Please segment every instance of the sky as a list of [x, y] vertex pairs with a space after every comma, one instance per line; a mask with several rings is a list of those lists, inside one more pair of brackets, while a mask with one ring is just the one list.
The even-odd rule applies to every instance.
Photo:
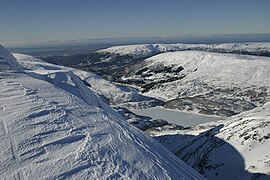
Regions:
[[171, 36], [180, 35], [245, 34], [270, 33], [270, 0], [0, 0], [0, 43], [4, 44], [15, 43], [21, 43], [45, 41], [59, 41], [85, 39], [106, 38], [133, 37]]

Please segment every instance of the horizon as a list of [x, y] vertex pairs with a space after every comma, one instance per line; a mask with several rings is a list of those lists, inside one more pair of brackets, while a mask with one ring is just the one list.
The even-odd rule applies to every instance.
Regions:
[[52, 48], [81, 46], [98, 45], [104, 44], [117, 45], [142, 44], [159, 44], [157, 43], [172, 44], [178, 43], [183, 44], [210, 44], [233, 43], [257, 42], [270, 42], [270, 33], [262, 33], [258, 34], [218, 34], [208, 35], [210, 34], [202, 35], [181, 35], [162, 37], [132, 37], [110, 38], [103, 38], [83, 39], [61, 40], [44, 41], [11, 43], [1, 44], [10, 49], [24, 49], [32, 48], [36, 49], [43, 48]]
[[270, 1], [264, 0], [257, 2], [250, 0], [240, 0], [236, 2], [231, 0], [223, 2], [211, 0], [207, 0], [202, 2], [194, 0], [190, 1], [186, 0], [179, 1], [175, 0], [168, 2], [157, 0], [141, 1], [143, 0], [131, 1], [127, 1], [121, 0], [112, 2], [104, 0], [91, 2], [84, 0], [78, 1], [66, 0], [52, 1], [54, 0], [40, 1], [28, 0], [23, 2], [18, 0], [3, 0], [1, 3], [0, 21], [3, 22], [0, 29], [0, 42], [5, 45], [27, 44], [52, 42], [81, 41], [107, 39], [136, 38], [171, 37], [186, 36], [207, 36], [241, 34], [266, 34], [270, 33], [270, 25], [268, 22], [270, 15], [268, 8], [270, 5]]

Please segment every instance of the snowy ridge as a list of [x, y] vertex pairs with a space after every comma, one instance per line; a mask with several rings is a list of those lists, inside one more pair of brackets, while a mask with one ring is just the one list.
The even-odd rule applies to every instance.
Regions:
[[0, 126], [0, 173], [2, 178], [11, 179], [128, 179], [173, 179], [177, 178], [188, 179], [204, 179], [201, 175], [179, 160], [159, 144], [145, 135], [137, 129], [129, 125], [105, 103], [101, 101], [91, 89], [86, 87], [82, 81], [72, 72], [68, 70], [46, 69], [43, 65], [43, 69], [39, 69], [40, 73], [30, 70], [25, 71], [30, 75], [23, 73], [15, 73], [2, 71], [0, 81], [0, 111], [1, 115]]
[[[162, 47], [165, 45], [151, 44], [144, 44], [140, 45], [134, 45], [116, 46], [105, 49], [99, 50], [96, 52], [101, 53], [108, 53], [122, 55], [129, 55], [141, 57], [149, 56], [162, 51], [162, 50], [165, 51], [169, 48], [167, 47]], [[176, 49], [176, 48], [173, 45], [169, 47]]]
[[14, 71], [22, 72], [22, 68], [21, 67], [12, 54], [8, 51], [0, 44], [0, 70], [16, 70]]
[[220, 51], [225, 52], [245, 52], [254, 53], [256, 54], [260, 52], [263, 53], [270, 53], [270, 43], [229, 43], [225, 44], [148, 44], [132, 45], [116, 46], [105, 49], [103, 49], [96, 52], [101, 53], [108, 53], [122, 55], [129, 55], [139, 57], [145, 57], [160, 53], [172, 51], [196, 50], [210, 51], [214, 51], [216, 52]]

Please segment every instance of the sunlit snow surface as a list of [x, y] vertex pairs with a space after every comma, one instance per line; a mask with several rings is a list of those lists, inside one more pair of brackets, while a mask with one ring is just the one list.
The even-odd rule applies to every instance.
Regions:
[[255, 178], [268, 180], [270, 177], [270, 156], [269, 152], [270, 146], [270, 103], [266, 103], [266, 104], [253, 110], [245, 112], [222, 121], [203, 124], [198, 125], [186, 130], [164, 131], [155, 131], [149, 132], [166, 147], [176, 154], [178, 157], [210, 179], [250, 179]]
[[173, 44], [146, 44], [132, 45], [116, 46], [105, 49], [103, 49], [96, 52], [101, 53], [108, 53], [122, 55], [129, 55], [139, 57], [144, 57], [149, 56], [160, 53], [175, 51], [196, 50], [211, 51], [218, 52], [216, 51], [231, 52], [238, 52], [255, 53], [255, 54], [259, 52], [265, 53], [269, 53], [270, 51], [270, 43], [266, 42], [262, 42], [260, 43], [236, 43], [214, 44], [179, 44], [181, 43]]
[[[180, 51], [178, 52], [173, 52], [163, 53], [149, 58], [145, 60], [146, 65], [144, 66], [150, 69], [159, 66], [172, 66], [175, 68], [182, 66], [184, 69], [180, 72], [187, 77], [180, 80], [170, 82], [163, 86], [159, 86], [150, 90], [149, 94], [166, 99], [171, 99], [177, 97], [178, 93], [185, 94], [190, 94], [203, 93], [204, 91], [202, 86], [205, 84], [212, 87], [228, 88], [231, 87], [248, 88], [253, 85], [262, 86], [270, 86], [270, 57], [263, 57], [231, 54], [215, 53], [200, 51]], [[158, 74], [154, 74], [146, 78], [152, 81], [154, 80], [163, 78], [164, 74], [160, 73]]]
[[[0, 170], [1, 178], [10, 179], [171, 179], [204, 179], [198, 173], [190, 168], [160, 145], [137, 129], [124, 122], [121, 117], [97, 96], [91, 89], [87, 88], [73, 72], [55, 67], [45, 72], [47, 68], [44, 64], [43, 69], [39, 69], [40, 73], [30, 70], [25, 70], [28, 74], [19, 72], [20, 68], [11, 64], [10, 53], [2, 51], [4, 47], [0, 47], [2, 64], [8, 64], [9, 68], [1, 68], [0, 79], [0, 111], [1, 115], [0, 124]], [[39, 63], [32, 58], [32, 64]]]

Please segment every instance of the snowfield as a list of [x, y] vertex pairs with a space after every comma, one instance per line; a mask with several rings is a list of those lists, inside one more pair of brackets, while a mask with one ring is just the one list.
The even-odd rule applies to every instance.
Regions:
[[34, 64], [30, 67], [36, 67], [38, 63], [40, 67], [34, 70], [30, 68], [23, 72], [15, 58], [0, 45], [0, 111], [1, 115], [0, 126], [0, 170], [1, 178], [8, 179], [204, 179], [201, 175], [180, 160], [154, 140], [147, 136], [137, 129], [127, 124], [119, 114], [112, 109], [90, 88], [71, 70], [48, 66], [33, 58], [21, 55], [18, 59], [29, 59], [28, 64]]

